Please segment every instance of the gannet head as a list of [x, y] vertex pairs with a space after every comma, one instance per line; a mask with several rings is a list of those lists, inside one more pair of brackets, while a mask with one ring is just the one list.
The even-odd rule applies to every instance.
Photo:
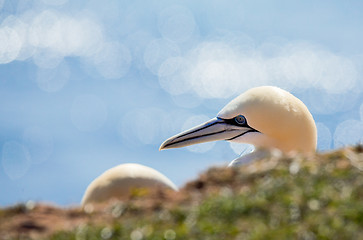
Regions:
[[107, 201], [111, 199], [117, 199], [127, 196], [133, 188], [157, 188], [159, 187], [169, 189], [176, 191], [179, 189], [164, 175], [152, 168], [143, 165], [132, 163], [128, 163], [126, 164], [121, 164], [106, 171], [90, 183], [85, 192], [81, 203], [83, 207], [89, 204], [99, 203]]
[[165, 149], [182, 147], [198, 143], [220, 140], [252, 144], [256, 147], [273, 148], [277, 148], [284, 152], [297, 151], [306, 153], [315, 151], [317, 142], [317, 132], [314, 120], [311, 114], [303, 102], [288, 92], [277, 87], [267, 86], [263, 86], [250, 89], [234, 99], [230, 102], [218, 113], [217, 117], [212, 119], [205, 123], [176, 135], [168, 139], [160, 146], [160, 150]]

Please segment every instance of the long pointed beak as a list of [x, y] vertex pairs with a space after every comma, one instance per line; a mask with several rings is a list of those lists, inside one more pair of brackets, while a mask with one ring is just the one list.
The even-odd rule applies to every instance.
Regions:
[[178, 148], [205, 142], [215, 141], [220, 140], [232, 140], [238, 137], [243, 135], [252, 129], [248, 127], [237, 127], [233, 125], [229, 124], [223, 119], [218, 118], [214, 118], [202, 124], [185, 131], [174, 136], [168, 139], [162, 143], [159, 149], [160, 150], [174, 148]]

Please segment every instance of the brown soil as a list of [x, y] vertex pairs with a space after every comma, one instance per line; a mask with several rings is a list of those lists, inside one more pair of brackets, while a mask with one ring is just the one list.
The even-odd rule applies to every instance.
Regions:
[[[177, 193], [172, 191], [159, 189], [151, 191], [146, 189], [141, 189], [134, 191], [124, 199], [115, 200], [111, 200], [107, 203], [95, 206], [89, 206], [84, 209], [78, 206], [64, 208], [49, 204], [29, 202], [25, 204], [21, 204], [6, 208], [0, 209], [0, 240], [13, 238], [24, 239], [37, 239], [45, 238], [59, 231], [69, 231], [83, 225], [95, 225], [100, 224], [103, 226], [112, 223], [116, 218], [120, 217], [123, 208], [134, 209], [134, 211], [127, 211], [123, 216], [130, 214], [144, 214], [165, 209], [169, 209], [178, 205], [192, 205], [199, 202], [207, 195], [223, 191], [248, 191], [251, 175], [263, 177], [264, 173], [270, 169], [276, 167], [277, 163], [285, 158], [290, 158], [285, 156], [273, 156], [273, 153], [269, 158], [251, 163], [240, 169], [236, 168], [212, 168], [201, 174], [199, 178], [186, 184], [184, 188]], [[319, 155], [315, 155], [305, 159], [305, 161], [318, 161]], [[350, 162], [345, 159], [337, 162], [342, 165]]]

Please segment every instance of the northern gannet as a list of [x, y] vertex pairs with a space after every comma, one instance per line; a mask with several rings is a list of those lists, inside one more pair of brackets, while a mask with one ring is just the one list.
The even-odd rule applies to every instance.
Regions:
[[[168, 139], [160, 145], [160, 150], [173, 148], [177, 148], [200, 143], [219, 140], [225, 140], [233, 142], [252, 144], [257, 147], [278, 149], [286, 153], [292, 151], [296, 151], [306, 153], [315, 152], [317, 143], [317, 131], [314, 119], [304, 103], [290, 93], [277, 87], [267, 86], [263, 86], [250, 89], [237, 97], [230, 102], [218, 113], [216, 117], [200, 125], [178, 134]], [[243, 156], [234, 160], [230, 165], [237, 165], [242, 162]]]
[[126, 164], [121, 164], [106, 171], [90, 183], [85, 192], [81, 203], [83, 207], [89, 204], [100, 203], [115, 198], [119, 198], [128, 195], [133, 188], [153, 188], [160, 187], [175, 190], [173, 191], [178, 191], [177, 187], [165, 176], [156, 170], [146, 166], [133, 163], [128, 163]]

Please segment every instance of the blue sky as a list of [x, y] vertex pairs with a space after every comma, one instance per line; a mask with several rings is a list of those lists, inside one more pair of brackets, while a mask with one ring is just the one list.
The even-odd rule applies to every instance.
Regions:
[[159, 145], [167, 138], [185, 129], [215, 116], [222, 107], [237, 95], [252, 87], [263, 85], [275, 85], [290, 91], [305, 102], [317, 122], [319, 152], [363, 141], [363, 1], [120, 1], [116, 0], [102, 1], [39, 0], [21, 1], [0, 0], [0, 207], [28, 200], [50, 202], [61, 205], [78, 204], [88, 184], [105, 170], [122, 163], [133, 162], [153, 167], [164, 174], [179, 186], [191, 179], [208, 166], [227, 164], [248, 146], [231, 145], [227, 142], [208, 143], [181, 149], [158, 151]]

